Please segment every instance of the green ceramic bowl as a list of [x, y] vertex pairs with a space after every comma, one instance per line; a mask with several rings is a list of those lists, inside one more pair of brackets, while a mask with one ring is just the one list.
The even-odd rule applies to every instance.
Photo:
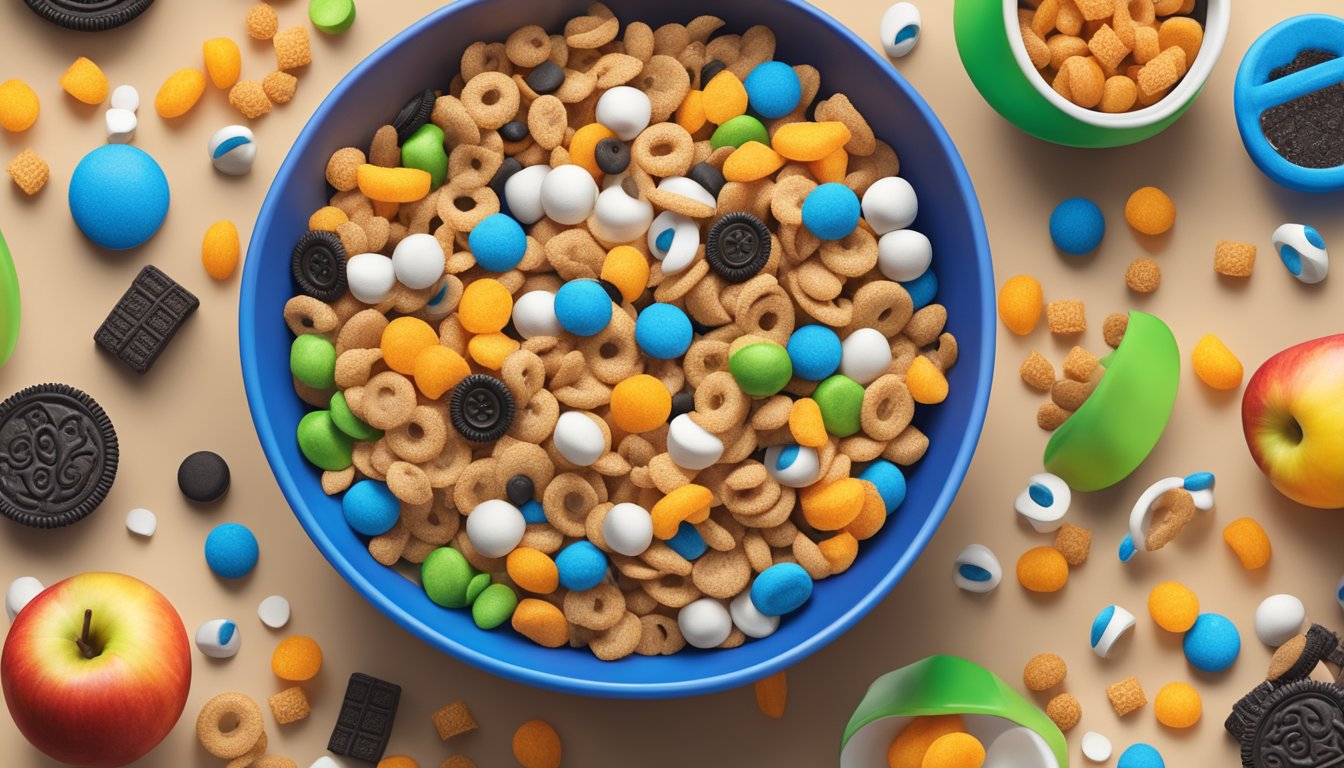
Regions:
[[1193, 15], [1204, 22], [1205, 34], [1203, 44], [1187, 74], [1166, 98], [1150, 107], [1123, 114], [1107, 114], [1076, 106], [1055, 92], [1030, 62], [1019, 31], [1017, 0], [955, 0], [954, 23], [957, 46], [968, 75], [987, 102], [1006, 119], [1029, 134], [1050, 142], [1076, 147], [1099, 148], [1127, 145], [1146, 140], [1166, 129], [1191, 106], [1211, 74], [1225, 42], [1229, 26], [1231, 0], [1199, 0]]
[[20, 297], [17, 275], [3, 235], [0, 235], [0, 366], [3, 366], [13, 352], [18, 339], [20, 323]]

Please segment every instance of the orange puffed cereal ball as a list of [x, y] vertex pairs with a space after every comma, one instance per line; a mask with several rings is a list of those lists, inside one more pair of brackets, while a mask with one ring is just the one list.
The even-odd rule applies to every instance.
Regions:
[[939, 738], [931, 744], [921, 764], [921, 768], [981, 768], [986, 758], [985, 749], [979, 740], [967, 733], [950, 733]]
[[293, 682], [302, 682], [312, 679], [320, 670], [323, 658], [320, 646], [311, 637], [295, 635], [283, 639], [275, 648], [272, 658], [272, 669], [274, 674], [281, 679]]
[[1225, 390], [1237, 389], [1241, 385], [1244, 372], [1243, 365], [1215, 334], [1207, 334], [1199, 340], [1192, 353], [1192, 364], [1196, 374], [1203, 382], [1214, 389]]
[[516, 547], [506, 558], [506, 569], [509, 576], [517, 586], [526, 591], [536, 594], [550, 594], [558, 588], [558, 568], [550, 556], [536, 549], [528, 547]]
[[943, 372], [926, 357], [922, 355], [915, 358], [908, 370], [906, 376], [906, 384], [914, 401], [921, 404], [933, 405], [943, 402], [947, 396], [950, 388]]
[[672, 408], [672, 397], [665, 384], [659, 379], [648, 374], [639, 374], [625, 379], [615, 385], [612, 391], [610, 405], [612, 418], [616, 426], [628, 433], [641, 433], [656, 429], [666, 423]]
[[18, 80], [8, 80], [0, 84], [0, 127], [12, 132], [22, 132], [31, 127], [36, 121], [40, 112], [40, 103], [36, 93], [25, 82]]
[[358, 169], [356, 176], [359, 190], [372, 200], [390, 203], [406, 203], [419, 201], [430, 193], [432, 178], [428, 172], [414, 168], [387, 168], [363, 163]]
[[818, 448], [826, 444], [828, 437], [820, 407], [814, 399], [806, 397], [795, 401], [791, 407], [788, 424], [792, 437], [800, 446]]
[[650, 271], [648, 260], [638, 249], [628, 245], [620, 245], [608, 252], [603, 264], [600, 277], [616, 286], [625, 301], [633, 302], [639, 298], [647, 287]]
[[849, 477], [824, 485], [817, 483], [802, 490], [800, 496], [802, 512], [809, 525], [819, 531], [838, 531], [851, 524], [858, 516], [863, 508], [867, 489], [862, 481], [856, 478]]
[[334, 232], [342, 225], [349, 221], [348, 215], [342, 210], [333, 206], [326, 206], [319, 209], [312, 214], [308, 222], [308, 229], [315, 231], [327, 231]]
[[858, 554], [858, 541], [854, 535], [847, 531], [843, 531], [830, 538], [818, 542], [818, 548], [831, 566], [831, 574], [837, 574], [842, 573], [852, 565]]
[[1159, 723], [1168, 727], [1182, 729], [1194, 726], [1199, 720], [1202, 714], [1202, 701], [1198, 692], [1189, 684], [1181, 682], [1174, 682], [1163, 686], [1154, 698], [1154, 712]]
[[1251, 518], [1241, 518], [1230, 523], [1223, 531], [1224, 540], [1237, 556], [1247, 570], [1256, 570], [1268, 565], [1272, 555], [1272, 548], [1270, 540], [1261, 525]]
[[534, 598], [524, 598], [518, 604], [510, 621], [513, 629], [536, 644], [550, 648], [558, 648], [567, 645], [569, 641], [569, 624], [560, 608], [546, 601]]
[[836, 121], [826, 122], [801, 122], [784, 125], [777, 130], [772, 139], [772, 148], [786, 159], [808, 162], [820, 160], [845, 146], [851, 140], [851, 132], [844, 123]]
[[736, 149], [727, 157], [722, 170], [727, 181], [742, 182], [751, 182], [766, 178], [780, 169], [787, 160], [770, 147], [755, 141], [748, 141]]
[[481, 366], [497, 371], [501, 369], [505, 359], [521, 347], [521, 343], [501, 332], [475, 335], [468, 343], [467, 347], [468, 355]]
[[1018, 275], [1005, 282], [999, 293], [998, 306], [999, 315], [1005, 327], [1016, 335], [1027, 335], [1034, 331], [1044, 310], [1043, 293], [1040, 283], [1033, 277], [1026, 275]]
[[703, 88], [702, 103], [705, 116], [708, 121], [716, 125], [721, 125], [735, 117], [745, 114], [748, 106], [748, 94], [742, 81], [730, 71], [723, 70], [712, 78]]
[[241, 248], [238, 231], [233, 222], [225, 220], [214, 223], [208, 229], [204, 237], [202, 247], [202, 261], [204, 269], [210, 277], [216, 280], [226, 280], [234, 273], [239, 261]]
[[470, 373], [470, 368], [466, 360], [455, 350], [437, 344], [424, 348], [417, 356], [414, 363], [413, 376], [416, 386], [423, 395], [431, 399], [438, 399], [457, 385]]
[[887, 517], [885, 503], [880, 494], [872, 483], [867, 481], [863, 481], [866, 485], [864, 502], [859, 514], [844, 530], [859, 540], [866, 540], [876, 534], [883, 526]]
[[238, 80], [241, 73], [241, 54], [238, 44], [229, 38], [221, 37], [208, 40], [203, 44], [203, 51], [205, 67], [210, 80], [217, 89], [230, 89]]
[[675, 122], [689, 133], [694, 133], [703, 128], [707, 121], [704, 107], [703, 92], [699, 90], [691, 90], [679, 106], [675, 114]]
[[468, 284], [459, 302], [459, 320], [463, 328], [471, 333], [479, 334], [500, 332], [507, 324], [511, 315], [513, 304], [512, 296], [506, 287], [496, 279], [485, 278], [475, 280]]
[[383, 758], [377, 765], [376, 768], [420, 768], [418, 762], [409, 756], [401, 755], [394, 755]]
[[845, 149], [841, 148], [823, 158], [809, 163], [809, 169], [818, 183], [842, 183], [847, 173], [849, 157]]
[[1016, 571], [1017, 577], [1022, 586], [1030, 591], [1041, 593], [1053, 593], [1063, 588], [1067, 582], [1069, 574], [1069, 567], [1062, 553], [1053, 547], [1043, 546], [1026, 551], [1017, 562]]
[[204, 92], [206, 83], [205, 75], [196, 69], [181, 69], [169, 76], [156, 94], [155, 105], [157, 113], [164, 118], [174, 118], [184, 115], [194, 107]]
[[391, 321], [384, 329], [380, 344], [384, 361], [392, 370], [409, 376], [414, 373], [417, 357], [425, 349], [439, 344], [439, 338], [434, 329], [425, 321], [414, 317], [400, 317]]
[[784, 716], [787, 704], [788, 688], [786, 672], [780, 671], [768, 677], [756, 681], [753, 685], [757, 706], [763, 714], [773, 719], [779, 719]]
[[688, 484], [675, 489], [656, 502], [650, 512], [653, 524], [654, 534], [658, 539], [667, 540], [676, 535], [681, 522], [699, 523], [707, 520], [713, 499], [713, 494], [708, 488], [695, 484]]
[[512, 741], [512, 750], [515, 758], [522, 768], [560, 768], [562, 755], [562, 746], [558, 735], [550, 724], [541, 720], [532, 720], [521, 725], [514, 734]]
[[1158, 584], [1151, 590], [1148, 601], [1149, 612], [1156, 623], [1164, 630], [1175, 633], [1184, 633], [1193, 626], [1199, 614], [1199, 602], [1195, 593], [1185, 586], [1177, 582], [1169, 581]]
[[961, 715], [952, 715], [924, 716], [914, 718], [898, 733], [889, 746], [887, 754], [888, 768], [921, 768], [924, 759], [932, 744], [940, 738], [949, 734], [966, 732]]
[[109, 91], [108, 79], [96, 63], [85, 57], [78, 57], [60, 78], [60, 86], [69, 94], [83, 103], [90, 105], [99, 105], [107, 98]]
[[1146, 235], [1160, 235], [1170, 230], [1175, 224], [1177, 212], [1175, 204], [1168, 195], [1158, 188], [1149, 186], [1141, 188], [1133, 193], [1126, 203], [1125, 216], [1127, 221], [1134, 230]]
[[245, 27], [250, 37], [259, 40], [269, 40], [274, 37], [278, 30], [279, 21], [277, 12], [271, 6], [264, 2], [259, 2], [250, 9], [245, 18]]
[[584, 168], [596, 179], [600, 180], [604, 175], [597, 164], [596, 157], [596, 147], [598, 143], [607, 138], [613, 138], [617, 135], [605, 126], [599, 123], [592, 123], [576, 130], [570, 141], [568, 149], [571, 162]]

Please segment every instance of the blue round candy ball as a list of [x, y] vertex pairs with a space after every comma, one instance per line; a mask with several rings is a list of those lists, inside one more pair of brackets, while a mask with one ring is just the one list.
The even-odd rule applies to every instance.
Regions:
[[810, 598], [814, 584], [807, 571], [797, 564], [785, 562], [773, 565], [757, 576], [750, 589], [750, 600], [761, 613], [767, 616], [780, 616], [797, 610]]
[[905, 499], [907, 490], [906, 481], [902, 472], [896, 465], [888, 461], [879, 459], [873, 462], [858, 475], [859, 479], [871, 482], [875, 487], [883, 501], [886, 512], [889, 516], [896, 510]]
[[799, 78], [793, 68], [787, 64], [777, 61], [769, 61], [756, 66], [747, 76], [743, 84], [748, 95], [750, 108], [762, 117], [769, 119], [781, 118], [793, 111], [801, 100], [801, 84]]
[[72, 217], [81, 231], [98, 246], [114, 250], [124, 250], [137, 247], [151, 238], [160, 228], [169, 210], [170, 194], [168, 182], [160, 166], [150, 155], [134, 146], [119, 144], [108, 144], [91, 151], [80, 161], [70, 179], [68, 201]]
[[396, 525], [400, 514], [400, 502], [384, 482], [366, 479], [356, 483], [348, 489], [342, 500], [342, 512], [349, 526], [358, 533], [370, 537], [384, 534]]
[[207, 566], [219, 577], [231, 579], [241, 578], [251, 572], [257, 563], [259, 555], [259, 547], [256, 537], [246, 526], [236, 523], [225, 523], [213, 529], [207, 537], [204, 549]]
[[611, 319], [613, 306], [611, 298], [597, 281], [588, 279], [570, 280], [559, 288], [554, 299], [554, 311], [558, 321], [563, 328], [574, 335], [586, 337], [595, 335], [607, 327]]
[[526, 250], [526, 235], [521, 225], [511, 217], [502, 213], [495, 213], [485, 218], [473, 228], [468, 237], [469, 247], [478, 264], [485, 269], [494, 272], [506, 272], [516, 267], [521, 261]]
[[1053, 212], [1050, 218], [1050, 231], [1051, 239], [1059, 250], [1072, 255], [1084, 255], [1090, 253], [1100, 245], [1105, 233], [1105, 220], [1101, 210], [1094, 202], [1085, 198], [1071, 198], [1060, 203]]
[[831, 328], [816, 324], [810, 324], [797, 329], [791, 335], [786, 346], [794, 372], [799, 378], [811, 381], [820, 381], [826, 379], [838, 370], [842, 355], [842, 345], [838, 336]]
[[914, 280], [900, 283], [911, 297], [914, 310], [917, 311], [932, 303], [938, 291], [938, 280], [931, 266], [924, 273]]
[[525, 522], [529, 524], [544, 523], [548, 522], [544, 512], [544, 508], [539, 501], [534, 499], [528, 501], [519, 508], [523, 515]]
[[559, 584], [566, 589], [584, 591], [596, 587], [606, 577], [607, 563], [602, 551], [590, 542], [583, 540], [569, 545], [558, 554], [555, 561], [559, 575]]
[[1136, 743], [1125, 750], [1121, 755], [1117, 763], [1117, 768], [1165, 768], [1165, 764], [1159, 752], [1153, 747], [1144, 743]]
[[804, 226], [821, 240], [840, 240], [852, 233], [858, 224], [861, 213], [860, 200], [850, 188], [843, 184], [833, 182], [817, 186], [805, 197], [802, 209], [802, 217]]
[[674, 305], [663, 303], [654, 303], [640, 312], [636, 320], [635, 334], [636, 343], [646, 355], [658, 359], [675, 359], [686, 353], [692, 341], [693, 329], [689, 319], [683, 310]]
[[666, 541], [666, 545], [687, 561], [693, 561], [705, 553], [708, 547], [702, 536], [692, 524], [683, 521], [678, 528], [677, 534]]
[[1183, 649], [1186, 657], [1190, 664], [1201, 671], [1215, 673], [1224, 671], [1232, 665], [1238, 657], [1241, 645], [1238, 631], [1232, 622], [1219, 614], [1207, 613], [1198, 616], [1195, 623], [1185, 635], [1183, 641]]

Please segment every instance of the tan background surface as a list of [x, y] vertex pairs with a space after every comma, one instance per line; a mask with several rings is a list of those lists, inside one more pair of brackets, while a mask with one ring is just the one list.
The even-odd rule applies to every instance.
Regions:
[[[1214, 394], [1188, 375], [1171, 428], [1156, 454], [1128, 483], [1075, 502], [1074, 520], [1096, 529], [1095, 555], [1056, 597], [1029, 596], [1010, 578], [987, 598], [957, 592], [949, 579], [952, 557], [969, 542], [993, 547], [1009, 573], [1022, 550], [1049, 541], [1018, 525], [1011, 504], [1045, 443], [1033, 420], [1038, 398], [1017, 381], [1017, 365], [1033, 347], [1059, 361], [1068, 347], [1046, 337], [1000, 338], [996, 385], [984, 437], [962, 494], [924, 557], [886, 602], [847, 635], [790, 672], [790, 711], [780, 723], [760, 716], [747, 689], [693, 700], [638, 703], [578, 699], [499, 680], [430, 650], [362, 601], [320, 557], [289, 512], [270, 474], [250, 425], [237, 362], [236, 281], [214, 284], [199, 267], [199, 238], [214, 219], [235, 219], [244, 237], [288, 145], [327, 90], [366, 53], [439, 4], [434, 0], [364, 1], [355, 27], [340, 39], [314, 34], [314, 63], [302, 77], [297, 100], [255, 124], [261, 151], [252, 175], [234, 180], [212, 172], [204, 150], [212, 130], [237, 118], [213, 88], [191, 115], [169, 124], [152, 113], [153, 94], [170, 70], [199, 65], [201, 40], [227, 34], [244, 42], [245, 76], [259, 78], [273, 67], [269, 47], [244, 38], [244, 2], [161, 1], [136, 25], [102, 36], [76, 36], [42, 23], [16, 2], [0, 3], [0, 28], [9, 31], [0, 79], [23, 78], [43, 99], [43, 117], [29, 133], [0, 137], [4, 162], [30, 144], [52, 163], [52, 181], [35, 201], [3, 182], [0, 221], [17, 261], [24, 290], [24, 334], [15, 357], [0, 373], [0, 395], [46, 379], [76, 384], [98, 398], [117, 422], [122, 448], [121, 476], [101, 512], [74, 528], [50, 534], [0, 524], [0, 583], [31, 574], [50, 584], [77, 571], [120, 568], [152, 582], [174, 601], [190, 630], [209, 618], [232, 617], [243, 629], [242, 653], [225, 664], [195, 656], [194, 684], [186, 716], [168, 740], [140, 765], [172, 768], [219, 765], [196, 746], [192, 725], [200, 704], [219, 691], [236, 688], [261, 699], [279, 689], [267, 662], [277, 636], [255, 619], [255, 604], [277, 591], [294, 603], [291, 632], [316, 636], [326, 651], [325, 669], [309, 690], [316, 709], [308, 721], [279, 731], [271, 723], [272, 750], [306, 765], [322, 753], [347, 674], [356, 669], [402, 683], [405, 690], [391, 751], [409, 753], [431, 768], [454, 750], [465, 751], [483, 767], [511, 765], [508, 742], [516, 724], [537, 716], [552, 721], [564, 738], [567, 766], [822, 765], [833, 763], [841, 729], [872, 677], [933, 652], [961, 653], [1016, 681], [1025, 660], [1042, 649], [1061, 652], [1072, 667], [1066, 687], [1081, 699], [1085, 717], [1071, 740], [1073, 761], [1082, 732], [1096, 729], [1123, 745], [1150, 739], [1175, 766], [1233, 765], [1237, 753], [1220, 725], [1232, 702], [1261, 679], [1270, 653], [1255, 640], [1251, 620], [1258, 600], [1277, 591], [1298, 593], [1315, 619], [1344, 627], [1334, 599], [1344, 515], [1300, 509], [1276, 496], [1252, 465], [1241, 438], [1237, 394]], [[1311, 199], [1281, 191], [1259, 175], [1240, 148], [1232, 115], [1231, 89], [1237, 62], [1258, 33], [1295, 12], [1339, 10], [1331, 0], [1238, 3], [1225, 53], [1200, 103], [1170, 131], [1140, 147], [1106, 152], [1067, 150], [1038, 143], [1000, 121], [976, 94], [955, 56], [949, 0], [924, 1], [924, 39], [899, 68], [928, 98], [959, 144], [983, 202], [1000, 282], [1024, 270], [1040, 277], [1050, 298], [1085, 298], [1092, 326], [1082, 343], [1101, 351], [1100, 322], [1107, 312], [1137, 306], [1167, 318], [1186, 352], [1203, 332], [1218, 332], [1251, 370], [1282, 346], [1339, 329], [1337, 278], [1307, 289], [1289, 278], [1272, 254], [1268, 236], [1284, 219], [1313, 223], [1331, 243], [1344, 243], [1339, 197]], [[56, 86], [62, 70], [80, 53], [96, 60], [116, 83], [134, 83], [144, 100], [136, 142], [162, 161], [176, 198], [163, 232], [137, 252], [98, 253], [71, 225], [65, 202], [68, 177], [81, 155], [103, 142], [102, 109], [76, 103]], [[149, 376], [140, 379], [94, 351], [91, 334], [141, 265], [157, 264], [201, 297], [202, 306]], [[1158, 476], [1216, 471], [1220, 506], [1163, 553], [1125, 569], [1113, 556], [1133, 497]], [[1187, 667], [1175, 639], [1154, 627], [1144, 608], [1150, 586], [1168, 577], [1182, 580], [1243, 630], [1243, 654], [1231, 672], [1208, 677]], [[1205, 695], [1205, 720], [1186, 734], [1163, 731], [1148, 708], [1120, 722], [1106, 704], [1104, 685], [1137, 673], [1151, 696], [1165, 681], [1192, 680]], [[1076, 193], [1096, 198], [1108, 215], [1110, 236], [1093, 258], [1067, 263], [1050, 248], [1045, 223], [1054, 203]], [[243, 521], [259, 533], [263, 555], [257, 571], [239, 584], [222, 584], [204, 568], [199, 548], [208, 529], [225, 520]], [[185, 454], [204, 447], [220, 451], [233, 467], [233, 490], [216, 510], [189, 510], [175, 487], [175, 466]], [[1181, 208], [1177, 229], [1157, 242], [1138, 240], [1122, 223], [1127, 193], [1150, 182], [1168, 189]], [[1263, 521], [1278, 554], [1266, 572], [1246, 574], [1218, 539], [1223, 524], [1245, 514]], [[1140, 615], [1138, 630], [1109, 661], [1093, 656], [1085, 639], [1093, 614], [1113, 601]], [[1251, 240], [1262, 248], [1255, 276], [1244, 286], [1222, 283], [1211, 270], [1213, 246], [1219, 238]], [[452, 745], [441, 745], [428, 720], [433, 709], [459, 697], [469, 702], [482, 728]], [[1149, 251], [1162, 263], [1165, 284], [1154, 296], [1136, 300], [1122, 285], [1125, 265]], [[874, 0], [828, 0], [820, 4], [873, 43], [884, 4]], [[49, 766], [0, 716], [0, 755], [7, 766]], [[133, 538], [123, 527], [124, 512], [139, 505], [157, 512], [161, 530], [151, 542]], [[284, 25], [307, 23], [304, 2], [277, 3]]]

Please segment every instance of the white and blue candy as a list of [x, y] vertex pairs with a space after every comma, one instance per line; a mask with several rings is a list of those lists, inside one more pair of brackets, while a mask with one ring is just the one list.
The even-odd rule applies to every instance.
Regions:
[[862, 198], [861, 206], [864, 219], [879, 237], [893, 231], [905, 229], [912, 225], [918, 214], [918, 198], [912, 186], [903, 178], [896, 176], [882, 177], [868, 187]]
[[836, 181], [816, 186], [804, 199], [802, 210], [802, 223], [808, 230], [822, 240], [841, 240], [853, 232], [857, 227], [861, 214], [861, 206], [858, 196], [847, 186]]
[[444, 251], [437, 238], [429, 234], [422, 233], [408, 235], [397, 244], [392, 255], [393, 272], [398, 282], [412, 290], [421, 290], [432, 286], [444, 277], [446, 259]]
[[1129, 562], [1135, 555], [1137, 551], [1132, 534], [1126, 533], [1119, 546], [1118, 551], [1118, 558], [1123, 563]]
[[713, 208], [717, 207], [717, 199], [705, 187], [690, 178], [682, 176], [674, 176], [662, 179], [657, 186], [658, 190], [668, 192], [694, 201]]
[[1003, 574], [1000, 562], [990, 549], [981, 544], [971, 544], [964, 548], [954, 561], [953, 582], [959, 589], [974, 593], [987, 593], [995, 589], [1001, 583]]
[[669, 456], [678, 467], [693, 471], [699, 471], [715, 464], [724, 452], [724, 446], [720, 438], [704, 429], [693, 421], [689, 414], [681, 414], [673, 419], [669, 425], [667, 439], [667, 449]]
[[1301, 600], [1291, 594], [1277, 594], [1267, 598], [1260, 603], [1255, 612], [1254, 623], [1257, 638], [1266, 645], [1272, 648], [1277, 648], [1299, 633], [1306, 618], [1306, 610]]
[[1055, 531], [1062, 526], [1071, 503], [1071, 492], [1065, 480], [1049, 473], [1042, 473], [1031, 476], [1027, 487], [1016, 498], [1014, 508], [1038, 533], [1047, 533]]
[[474, 549], [482, 556], [488, 558], [497, 558], [506, 556], [518, 546], [526, 532], [526, 522], [521, 511], [510, 502], [500, 499], [489, 499], [475, 506], [466, 517], [466, 534]]
[[778, 628], [780, 621], [779, 616], [767, 616], [761, 613], [752, 602], [749, 592], [742, 592], [729, 603], [729, 611], [732, 622], [746, 636], [759, 639], [773, 634]]
[[1307, 284], [1319, 283], [1327, 277], [1329, 264], [1325, 241], [1318, 231], [1310, 226], [1289, 223], [1281, 226], [1273, 233], [1272, 240], [1273, 244], [1287, 270], [1300, 281]]
[[784, 562], [772, 565], [757, 576], [750, 589], [751, 601], [759, 612], [767, 616], [779, 616], [790, 613], [802, 607], [812, 595], [813, 582], [807, 571], [796, 563]]
[[603, 520], [602, 531], [607, 547], [616, 553], [632, 557], [636, 557], [644, 553], [652, 543], [653, 533], [651, 514], [640, 505], [628, 502], [623, 502], [615, 505], [607, 512]]
[[[654, 212], [652, 204], [647, 201], [630, 195], [621, 184], [613, 184], [602, 191], [597, 198], [592, 224], [593, 235], [601, 241], [609, 243], [628, 243], [638, 239], [646, 234], [653, 220]], [[705, 195], [703, 188], [699, 188]]]
[[754, 67], [743, 82], [751, 108], [757, 114], [766, 119], [776, 119], [792, 113], [802, 99], [801, 83], [797, 74], [791, 66], [779, 61], [768, 61]]
[[821, 476], [821, 467], [818, 454], [814, 448], [789, 444], [772, 446], [767, 449], [765, 457], [765, 464], [768, 474], [781, 485], [793, 488], [803, 488], [814, 484]]
[[913, 281], [904, 282], [898, 281], [911, 298], [914, 310], [917, 311], [930, 304], [936, 296], [938, 291], [938, 280], [935, 271], [931, 267]]
[[908, 229], [896, 229], [883, 234], [878, 241], [878, 268], [887, 279], [903, 283], [914, 281], [927, 273], [932, 262], [932, 245], [928, 238], [920, 232]]
[[223, 619], [208, 620], [200, 626], [195, 635], [195, 643], [200, 651], [207, 657], [217, 659], [225, 659], [234, 657], [239, 651], [241, 644], [241, 635], [236, 624], [232, 621]]
[[891, 58], [900, 58], [911, 52], [917, 43], [921, 28], [921, 17], [918, 8], [910, 2], [898, 2], [890, 7], [884, 14], [880, 23], [879, 32], [885, 53]]
[[1344, 610], [1344, 577], [1342, 577], [1337, 585], [1335, 596], [1341, 610]]
[[438, 319], [450, 314], [457, 306], [449, 303], [448, 281], [445, 277], [438, 283], [422, 311], [427, 319]]
[[1122, 607], [1115, 605], [1110, 605], [1099, 612], [1092, 623], [1089, 642], [1093, 651], [1102, 658], [1107, 658], [1114, 645], [1118, 640], [1135, 627], [1136, 621], [1134, 615]]
[[653, 303], [637, 314], [635, 330], [635, 341], [645, 355], [655, 359], [672, 360], [679, 358], [687, 352], [693, 340], [693, 328], [687, 315], [680, 307], [665, 303]]
[[568, 461], [576, 466], [587, 467], [595, 463], [608, 449], [606, 437], [594, 419], [581, 411], [567, 411], [559, 416], [554, 429], [553, 439], [556, 450]]
[[883, 333], [873, 328], [859, 328], [846, 337], [842, 344], [842, 355], [839, 367], [840, 373], [862, 385], [868, 385], [886, 372], [893, 360], [889, 341]]
[[1215, 673], [1224, 671], [1234, 663], [1239, 654], [1241, 646], [1239, 632], [1231, 621], [1218, 614], [1206, 613], [1198, 616], [1195, 623], [1183, 638], [1183, 651], [1189, 663], [1197, 669], [1206, 672]]
[[556, 318], [563, 329], [579, 337], [593, 336], [605, 329], [611, 320], [613, 304], [610, 296], [597, 281], [589, 279], [570, 280], [563, 284], [556, 293], [553, 305]]
[[45, 589], [43, 585], [38, 579], [28, 576], [23, 576], [14, 580], [7, 589], [5, 603], [6, 611], [11, 623], [28, 603]]
[[247, 127], [240, 125], [229, 125], [215, 132], [209, 140], [208, 149], [212, 163], [217, 170], [228, 175], [243, 175], [249, 172], [255, 160], [257, 149], [253, 132]]
[[541, 198], [542, 186], [551, 169], [548, 165], [540, 164], [526, 167], [510, 175], [504, 185], [504, 201], [510, 214], [523, 225], [532, 225], [545, 216]]
[[396, 271], [392, 259], [379, 253], [365, 253], [352, 256], [347, 260], [346, 273], [349, 290], [356, 299], [365, 304], [378, 304], [390, 294], [397, 281]]
[[[594, 211], [599, 192], [598, 188], [591, 174], [581, 166], [567, 163], [550, 170], [540, 182], [540, 203], [545, 215], [557, 223], [567, 226], [577, 225], [585, 221]], [[506, 182], [506, 196], [508, 187]]]
[[565, 330], [556, 315], [555, 306], [556, 294], [546, 290], [534, 290], [523, 294], [513, 303], [512, 318], [515, 329], [525, 339], [541, 336], [557, 336]]
[[[1145, 490], [1133, 507], [1129, 519], [1129, 536], [1134, 544], [1146, 541], [1153, 513], [1153, 508], [1158, 499], [1172, 490], [1183, 489], [1189, 492], [1196, 508], [1206, 512], [1214, 507], [1213, 487], [1215, 482], [1214, 474], [1206, 472], [1198, 472], [1185, 477], [1171, 477], [1162, 479], [1154, 483]], [[1135, 545], [1135, 552], [1140, 550]]]
[[370, 537], [384, 534], [395, 526], [400, 516], [400, 502], [385, 483], [365, 478], [351, 486], [342, 499], [342, 513], [350, 527], [358, 533]]
[[[527, 248], [526, 235], [521, 225], [514, 218], [502, 213], [495, 213], [485, 218], [474, 227], [468, 236], [469, 248], [477, 263], [488, 271], [500, 273], [512, 270], [521, 262]], [[433, 235], [424, 235], [433, 239]]]
[[599, 98], [595, 108], [595, 118], [597, 122], [611, 130], [622, 141], [632, 141], [650, 124], [652, 108], [650, 99], [646, 93], [633, 87], [623, 85], [608, 89]]
[[677, 617], [678, 627], [687, 643], [696, 648], [708, 649], [717, 647], [727, 640], [733, 627], [733, 622], [728, 609], [719, 601], [712, 598], [705, 597], [691, 602], [680, 610]]
[[647, 243], [652, 255], [661, 262], [661, 268], [664, 273], [669, 275], [678, 273], [690, 265], [697, 253], [700, 243], [700, 235], [699, 228], [695, 221], [686, 216], [670, 211], [665, 211], [654, 218], [648, 230]]
[[836, 372], [839, 368], [843, 353], [843, 346], [838, 336], [833, 329], [822, 325], [810, 324], [797, 329], [791, 334], [786, 347], [795, 375], [802, 379], [810, 381], [822, 381]]

